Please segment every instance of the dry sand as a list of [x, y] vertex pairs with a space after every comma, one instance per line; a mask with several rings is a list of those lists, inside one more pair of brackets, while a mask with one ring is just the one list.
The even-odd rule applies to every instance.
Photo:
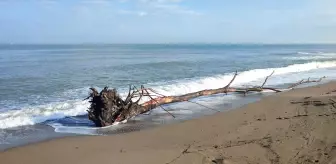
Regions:
[[238, 109], [200, 118], [158, 128], [111, 136], [69, 137], [11, 149], [0, 153], [0, 164], [7, 164], [104, 164], [171, 164], [175, 163], [186, 164], [192, 163], [197, 164], [215, 163], [220, 164], [254, 164], [258, 163], [265, 164], [269, 163], [276, 164], [281, 163], [285, 164], [290, 163], [336, 163], [336, 101], [336, 81], [327, 84], [306, 88], [293, 90], [267, 97], [258, 102], [250, 104]]

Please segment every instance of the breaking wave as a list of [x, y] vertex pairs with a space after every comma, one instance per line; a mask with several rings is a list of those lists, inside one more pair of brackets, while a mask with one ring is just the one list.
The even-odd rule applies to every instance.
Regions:
[[32, 125], [38, 123], [44, 122], [48, 120], [64, 118], [64, 117], [71, 116], [83, 115], [86, 114], [86, 110], [88, 106], [88, 102], [78, 100], [78, 101], [74, 100], [74, 101], [61, 102], [57, 103], [52, 103], [44, 105], [26, 107], [19, 110], [9, 110], [0, 114], [0, 129], [10, 128], [13, 127], [25, 125]]
[[336, 59], [336, 53], [330, 53], [318, 52], [314, 53], [310, 52], [298, 52], [297, 55], [291, 57], [287, 57], [289, 56], [283, 58], [283, 59], [288, 60], [301, 60], [308, 61], [308, 60], [310, 61], [315, 60], [313, 61], [319, 60]]
[[[44, 122], [50, 120], [54, 120], [72, 116], [85, 115], [89, 103], [86, 101], [82, 101], [82, 96], [80, 99], [55, 103], [51, 103], [43, 105], [23, 107], [17, 110], [12, 110], [2, 111], [0, 114], [0, 129], [4, 129], [14, 127], [26, 125], [31, 125]], [[241, 72], [231, 86], [259, 85], [263, 81], [264, 77], [268, 75], [273, 71], [275, 72], [272, 78], [268, 81], [268, 85], [275, 85], [293, 82], [302, 78], [314, 75], [319, 77], [322, 76], [326, 69], [332, 68], [336, 67], [336, 61], [328, 61], [324, 62], [311, 62], [303, 64], [296, 64], [278, 68], [255, 69]], [[223, 87], [231, 80], [233, 73], [220, 75], [209, 77], [180, 80], [178, 81], [162, 82], [147, 84], [146, 86], [154, 89], [160, 93], [166, 95], [178, 95], [205, 89], [213, 89]], [[88, 88], [86, 86], [77, 92], [82, 92]], [[322, 73], [316, 73], [317, 70], [323, 70]], [[121, 91], [125, 91], [125, 89], [121, 89]], [[331, 70], [328, 74], [330, 75]]]

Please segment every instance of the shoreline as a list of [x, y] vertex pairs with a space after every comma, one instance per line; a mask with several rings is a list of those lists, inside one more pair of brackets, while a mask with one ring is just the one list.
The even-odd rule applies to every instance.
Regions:
[[8, 149], [0, 153], [0, 158], [5, 164], [18, 163], [79, 163], [83, 164], [96, 162], [113, 163], [193, 163], [221, 163], [303, 163], [317, 163], [336, 162], [336, 133], [332, 130], [336, 123], [335, 119], [336, 115], [335, 109], [330, 105], [315, 106], [310, 104], [304, 106], [290, 103], [292, 101], [304, 101], [308, 99], [312, 101], [319, 101], [326, 104], [330, 103], [330, 99], [336, 100], [336, 85], [336, 81], [327, 83], [293, 90], [264, 97], [259, 101], [245, 105], [236, 109], [181, 122], [133, 132], [108, 136], [84, 136], [64, 137]]
[[[10, 138], [0, 136], [0, 140], [3, 142], [0, 146], [0, 152], [3, 151], [14, 148], [38, 143], [48, 141], [55, 139], [60, 139], [68, 137], [76, 136], [99, 136], [104, 135], [108, 136], [133, 132], [141, 131], [147, 129], [159, 128], [160, 127], [172, 124], [180, 123], [189, 120], [193, 119], [197, 119], [206, 116], [216, 114], [213, 110], [210, 110], [204, 107], [196, 105], [197, 110], [202, 110], [195, 113], [194, 108], [192, 111], [193, 113], [179, 115], [175, 118], [162, 119], [163, 123], [159, 123], [150, 119], [161, 117], [154, 114], [147, 116], [143, 115], [139, 117], [149, 117], [138, 120], [139, 119], [132, 120], [134, 119], [128, 120], [127, 124], [119, 124], [119, 125], [106, 128], [94, 129], [96, 127], [92, 127], [93, 129], [88, 128], [86, 132], [82, 133], [78, 131], [78, 128], [81, 129], [81, 128], [85, 129], [86, 127], [64, 127], [70, 129], [58, 131], [57, 127], [53, 127], [50, 125], [41, 123], [33, 125], [18, 127], [14, 129], [4, 129], [4, 131], [13, 131], [14, 134], [10, 135], [9, 134]], [[264, 92], [266, 93], [251, 94], [245, 97], [241, 95], [235, 95], [235, 99], [227, 99], [226, 95], [224, 98], [221, 94], [210, 97], [202, 97], [197, 99], [210, 99], [213, 101], [225, 100], [225, 102], [219, 103], [215, 103], [215, 106], [211, 106], [211, 107], [224, 112], [237, 109], [245, 105], [258, 101], [264, 97], [274, 94], [275, 93]], [[173, 109], [178, 111], [180, 106], [189, 105], [191, 104], [181, 104], [181, 102], [179, 106], [174, 105]], [[70, 132], [71, 128], [75, 128], [74, 131]], [[25, 135], [23, 139], [21, 136]]]

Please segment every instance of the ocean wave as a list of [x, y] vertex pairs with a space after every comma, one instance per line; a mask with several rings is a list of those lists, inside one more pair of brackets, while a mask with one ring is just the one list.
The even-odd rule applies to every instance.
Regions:
[[[54, 103], [43, 105], [23, 107], [17, 110], [9, 110], [0, 113], [0, 129], [8, 128], [26, 125], [31, 125], [44, 122], [48, 120], [53, 120], [71, 116], [85, 115], [89, 105], [88, 101], [77, 100], [65, 101]], [[320, 73], [309, 73], [309, 71], [320, 69], [336, 68], [336, 61], [328, 61], [326, 62], [311, 62], [303, 64], [296, 64], [278, 68], [255, 69], [242, 72], [241, 71], [232, 84], [232, 86], [259, 85], [263, 82], [263, 79], [273, 71], [275, 71], [273, 77], [268, 81], [268, 85], [277, 85], [277, 84], [294, 82], [302, 78], [308, 77], [312, 75], [319, 76], [325, 76]], [[166, 82], [162, 82], [147, 84], [146, 87], [150, 87], [164, 95], [179, 95], [191, 92], [193, 92], [205, 89], [216, 89], [225, 86], [232, 79], [233, 73], [228, 73], [230, 74], [219, 75], [211, 77]], [[122, 96], [126, 96], [126, 88], [120, 90]], [[80, 92], [87, 92], [87, 87], [80, 89]], [[143, 99], [142, 102], [147, 100]]]
[[335, 56], [303, 56], [291, 57], [287, 57], [283, 59], [292, 60], [316, 60], [331, 59], [336, 59], [336, 53]]
[[86, 101], [73, 100], [73, 101], [62, 102], [56, 103], [52, 103], [45, 105], [33, 106], [25, 108], [18, 110], [11, 110], [1, 113], [0, 114], [0, 129], [10, 128], [25, 125], [32, 125], [38, 123], [44, 122], [48, 120], [58, 119], [63, 118], [69, 116], [73, 116], [82, 115], [86, 114], [86, 110], [88, 107], [89, 103]]
[[336, 59], [336, 53], [332, 53], [328, 52], [329, 53], [323, 52], [314, 52], [316, 53], [310, 52], [297, 52], [297, 56], [295, 56], [287, 57], [289, 56], [283, 57], [283, 59], [288, 60], [321, 60], [332, 59]]
[[66, 133], [78, 134], [89, 135], [100, 135], [104, 134], [104, 131], [115, 130], [121, 129], [122, 127], [115, 125], [121, 125], [126, 123], [127, 121], [126, 119], [125, 121], [119, 122], [117, 122], [111, 125], [103, 127], [93, 127], [75, 126], [71, 127], [62, 125], [63, 124], [57, 123], [49, 123], [49, 125], [53, 127], [55, 130], [55, 132]]
[[[276, 68], [256, 69], [240, 72], [231, 86], [259, 85], [262, 80], [274, 71], [274, 76], [308, 71], [316, 69], [336, 67], [336, 61], [329, 61], [327, 62], [311, 62], [303, 64], [296, 64], [285, 67]], [[195, 79], [183, 81], [180, 81], [176, 83], [168, 84], [160, 84], [153, 88], [160, 93], [164, 95], [179, 95], [183, 94], [197, 91], [205, 89], [214, 89], [222, 87], [229, 83], [233, 76], [233, 73], [229, 73], [231, 74], [220, 75], [212, 77], [208, 77], [195, 80]]]
[[320, 52], [297, 52], [297, 54], [302, 55], [310, 55], [318, 53], [322, 53]]

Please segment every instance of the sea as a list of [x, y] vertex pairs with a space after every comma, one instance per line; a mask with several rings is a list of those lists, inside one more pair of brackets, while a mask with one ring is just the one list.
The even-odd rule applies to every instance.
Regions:
[[88, 100], [83, 100], [88, 96], [90, 87], [101, 89], [106, 86], [117, 89], [119, 94], [124, 97], [128, 90], [129, 85], [144, 86], [155, 90], [164, 95], [179, 95], [206, 89], [213, 89], [223, 87], [229, 83], [235, 71], [239, 74], [231, 86], [238, 87], [258, 86], [262, 84], [266, 76], [274, 72], [265, 85], [273, 87], [284, 88], [302, 79], [317, 79], [324, 76], [323, 83], [336, 79], [336, 45], [308, 44], [309, 45], [289, 44], [274, 45], [254, 44], [89, 44], [67, 45], [25, 45], [7, 44], [0, 47], [0, 150], [56, 138], [68, 136], [93, 135], [111, 135], [130, 132], [182, 121], [233, 109], [258, 100], [274, 93], [270, 92], [252, 93], [246, 96], [238, 94], [221, 94], [201, 97], [185, 102], [164, 105], [164, 108], [173, 114], [175, 118], [161, 108], [157, 108], [148, 113], [133, 118], [126, 122], [102, 128], [98, 128], [88, 119], [86, 110], [89, 106]]

